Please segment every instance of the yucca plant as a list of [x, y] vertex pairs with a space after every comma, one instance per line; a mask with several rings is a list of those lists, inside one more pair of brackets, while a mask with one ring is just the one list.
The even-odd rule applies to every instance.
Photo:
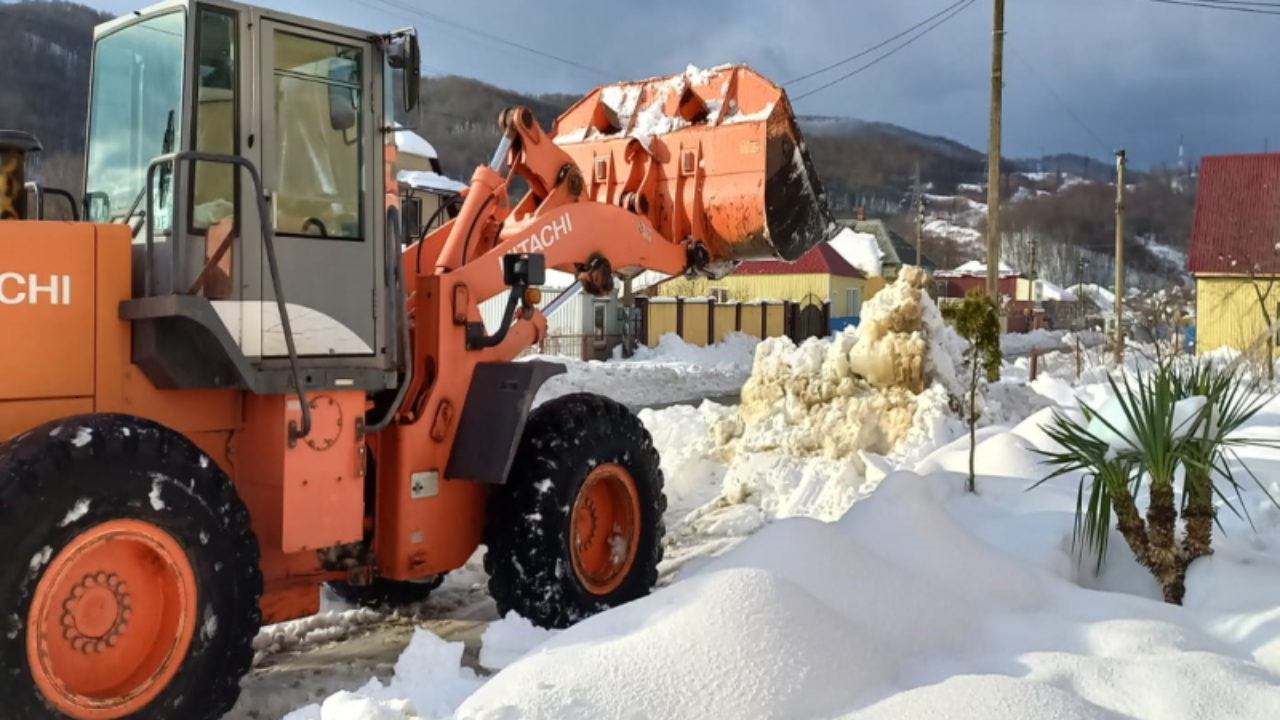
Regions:
[[[1080, 552], [1095, 552], [1100, 569], [1114, 514], [1117, 528], [1138, 561], [1157, 579], [1166, 602], [1181, 604], [1185, 591], [1186, 569], [1193, 560], [1211, 553], [1212, 528], [1215, 519], [1214, 496], [1238, 513], [1225, 489], [1233, 490], [1238, 500], [1240, 488], [1229, 460], [1240, 461], [1234, 449], [1243, 445], [1274, 444], [1270, 441], [1236, 437], [1232, 434], [1257, 413], [1268, 400], [1237, 383], [1234, 373], [1216, 370], [1205, 364], [1165, 364], [1135, 379], [1109, 380], [1114, 397], [1110, 413], [1083, 407], [1084, 423], [1058, 413], [1046, 432], [1061, 448], [1042, 452], [1054, 472], [1033, 487], [1066, 473], [1083, 472], [1077, 494], [1074, 547]], [[1148, 483], [1148, 503], [1144, 519], [1136, 502], [1143, 482]], [[1180, 466], [1186, 478], [1180, 504], [1175, 479]], [[1182, 540], [1178, 541], [1178, 518], [1181, 510], [1184, 528]]]
[[[1240, 487], [1230, 461], [1234, 459], [1248, 473], [1248, 468], [1239, 458], [1236, 448], [1247, 446], [1276, 446], [1274, 441], [1234, 436], [1236, 432], [1265, 406], [1268, 398], [1250, 387], [1248, 383], [1238, 382], [1235, 373], [1215, 369], [1205, 363], [1197, 363], [1189, 369], [1173, 374], [1182, 397], [1203, 396], [1210, 400], [1194, 431], [1189, 434], [1183, 451], [1184, 487], [1182, 514], [1185, 525], [1182, 552], [1188, 563], [1212, 553], [1212, 532], [1216, 517], [1213, 497], [1218, 496], [1225, 508], [1240, 516], [1227, 489], [1240, 501]], [[1254, 477], [1259, 487], [1274, 502], [1266, 487]], [[1247, 507], [1241, 501], [1241, 507], [1247, 514]]]

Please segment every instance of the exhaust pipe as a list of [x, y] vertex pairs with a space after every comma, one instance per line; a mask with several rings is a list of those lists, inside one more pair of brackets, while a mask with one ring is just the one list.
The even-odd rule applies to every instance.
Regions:
[[0, 130], [0, 221], [27, 219], [26, 159], [29, 153], [41, 151], [42, 147], [34, 135], [26, 132], [13, 130]]

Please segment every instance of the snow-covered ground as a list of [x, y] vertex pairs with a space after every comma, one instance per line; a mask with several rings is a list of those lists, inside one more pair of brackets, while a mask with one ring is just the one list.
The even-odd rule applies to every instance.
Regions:
[[[1215, 554], [1192, 565], [1184, 608], [1164, 604], [1154, 583], [1115, 536], [1101, 574], [1071, 549], [1078, 476], [1067, 475], [1028, 491], [1046, 472], [1038, 452], [1053, 448], [1042, 427], [1055, 412], [1076, 412], [1080, 402], [1098, 407], [1110, 396], [1100, 355], [1046, 354], [1038, 380], [1028, 381], [1026, 358], [1012, 360], [985, 397], [977, 451], [978, 495], [963, 493], [969, 441], [949, 399], [960, 387], [956, 364], [963, 345], [944, 327], [931, 304], [895, 285], [866, 304], [867, 327], [797, 347], [782, 339], [760, 345], [741, 408], [709, 402], [640, 411], [662, 458], [668, 498], [668, 541], [660, 588], [650, 596], [552, 634], [513, 616], [499, 620], [483, 597], [483, 573], [473, 561], [418, 612], [391, 618], [399, 659], [378, 644], [379, 663], [316, 668], [294, 705], [241, 703], [242, 718], [279, 717], [281, 707], [298, 707], [288, 720], [413, 720], [419, 718], [1143, 718], [1275, 718], [1280, 707], [1280, 511], [1255, 488], [1242, 488], [1250, 520], [1222, 513]], [[582, 364], [573, 384], [626, 395], [628, 382], [644, 383], [642, 367], [678, 363], [691, 367], [741, 366], [743, 350], [682, 348], [670, 342], [629, 362]], [[1251, 449], [1241, 455], [1279, 497], [1280, 450]], [[312, 642], [302, 622], [260, 637], [264, 657]], [[1280, 439], [1280, 401], [1272, 402], [1244, 432]], [[358, 625], [376, 618], [357, 612], [338, 616]], [[1073, 341], [1054, 335], [1027, 339], [1032, 344]], [[260, 670], [245, 683], [272, 689]], [[358, 626], [337, 633], [361, 636]]]

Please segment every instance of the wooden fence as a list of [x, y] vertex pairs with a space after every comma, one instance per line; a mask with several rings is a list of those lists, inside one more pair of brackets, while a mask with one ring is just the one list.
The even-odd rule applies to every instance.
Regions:
[[804, 304], [788, 301], [717, 302], [707, 298], [636, 298], [640, 318], [639, 341], [652, 348], [664, 334], [674, 333], [690, 344], [701, 346], [722, 342], [731, 332], [740, 332], [762, 338], [787, 336], [798, 342], [813, 336], [824, 336], [828, 333], [829, 304]]

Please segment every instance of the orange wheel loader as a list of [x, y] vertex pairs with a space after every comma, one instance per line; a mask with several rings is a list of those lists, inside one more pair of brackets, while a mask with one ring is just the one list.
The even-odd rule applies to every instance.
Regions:
[[[600, 295], [643, 270], [718, 277], [748, 257], [795, 260], [834, 227], [783, 91], [746, 67], [727, 67], [595, 89], [544, 131], [525, 107], [500, 116], [501, 140], [489, 164], [476, 169], [452, 220], [421, 238], [403, 230], [395, 174], [395, 116], [418, 102], [420, 61], [416, 32], [368, 33], [221, 0], [172, 0], [107, 23], [95, 31], [84, 187], [80, 198], [26, 179], [36, 137], [12, 130], [0, 137], [0, 471], [0, 717], [22, 719], [219, 718], [235, 704], [259, 625], [314, 613], [322, 582], [362, 604], [419, 601], [482, 544], [496, 604], [546, 626], [561, 626], [648, 593], [657, 580], [666, 503], [658, 457], [645, 428], [627, 409], [604, 397], [571, 394], [531, 408], [540, 385], [563, 366], [515, 358], [543, 337], [557, 302], [542, 303], [539, 288], [548, 267], [575, 274], [581, 291]], [[487, 333], [478, 304], [506, 296], [502, 326]], [[80, 221], [45, 220], [46, 210], [69, 199]]]

